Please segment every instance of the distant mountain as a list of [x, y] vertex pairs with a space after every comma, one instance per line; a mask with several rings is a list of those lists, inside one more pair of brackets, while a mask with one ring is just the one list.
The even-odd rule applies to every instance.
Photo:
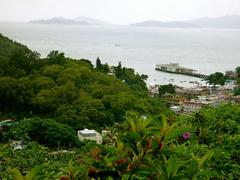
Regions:
[[197, 26], [189, 23], [178, 21], [173, 21], [167, 22], [159, 21], [155, 21], [149, 20], [151, 21], [146, 21], [133, 24], [130, 25], [134, 26], [149, 27], [160, 27], [175, 28], [195, 28], [199, 26]]
[[240, 15], [227, 15], [229, 16], [225, 16], [214, 18], [210, 18], [208, 17], [196, 19], [188, 21], [185, 22], [190, 23], [196, 25], [200, 27], [207, 28], [227, 28], [236, 29], [240, 29]]
[[[203, 18], [195, 19], [187, 21], [154, 21], [152, 20], [140, 22], [133, 24], [130, 25], [132, 26], [147, 27], [156, 27], [177, 28], [223, 28], [236, 29], [240, 29], [240, 15], [227, 15], [229, 16], [225, 16], [214, 18], [205, 17]], [[67, 24], [72, 25], [70, 24], [77, 25], [105, 25], [109, 24], [103, 21], [88, 17], [82, 16], [77, 17], [72, 19], [69, 19], [61, 17], [55, 17], [51, 19], [42, 20], [30, 21], [30, 23], [45, 24]]]
[[71, 19], [69, 19], [61, 17], [56, 17], [49, 19], [44, 20], [40, 20], [30, 21], [30, 23], [41, 24], [61, 24], [78, 25], [102, 25], [107, 24], [107, 23], [100, 20], [95, 19], [87, 17], [81, 16]]
[[132, 26], [149, 27], [158, 27], [177, 28], [198, 28], [196, 27], [203, 28], [223, 28], [236, 29], [240, 29], [240, 15], [230, 15], [226, 16], [223, 16], [215, 18], [204, 17], [204, 18], [195, 19], [187, 21], [171, 21], [167, 22], [159, 21], [152, 21], [152, 20], [140, 22], [139, 23], [131, 24]]

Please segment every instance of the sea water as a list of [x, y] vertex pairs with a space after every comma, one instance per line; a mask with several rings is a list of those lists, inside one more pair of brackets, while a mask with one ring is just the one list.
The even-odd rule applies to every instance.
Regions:
[[117, 65], [120, 60], [123, 66], [134, 68], [138, 73], [148, 75], [148, 84], [166, 84], [170, 83], [182, 86], [191, 86], [196, 81], [202, 83], [202, 81], [198, 78], [161, 72], [155, 70], [156, 64], [171, 63], [178, 63], [182, 66], [194, 69], [199, 73], [208, 74], [216, 72], [223, 72], [227, 70], [231, 70], [240, 65], [240, 30], [220, 29], [185, 28], [153, 28], [126, 26], [91, 26], [69, 25], [50, 25], [23, 23], [0, 23], [0, 33], [27, 46], [31, 49], [40, 53], [44, 58], [51, 50], [58, 50], [65, 53], [68, 57], [89, 59], [95, 64], [96, 58], [99, 57], [103, 63], [107, 63], [110, 65]]

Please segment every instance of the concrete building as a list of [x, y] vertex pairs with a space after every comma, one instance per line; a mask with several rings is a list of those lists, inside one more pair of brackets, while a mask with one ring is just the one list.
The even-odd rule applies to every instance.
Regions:
[[149, 92], [149, 96], [153, 97], [157, 97], [159, 93], [159, 85], [150, 85], [148, 89]]
[[240, 103], [240, 96], [233, 96], [232, 98], [232, 102], [239, 103]]
[[172, 106], [181, 106], [184, 102], [185, 101], [187, 100], [185, 97], [177, 95], [166, 95], [162, 98], [164, 98], [164, 100]]
[[197, 112], [205, 105], [207, 104], [205, 104], [200, 102], [194, 101], [185, 101], [183, 104], [183, 112], [188, 113]]
[[217, 96], [213, 96], [213, 95], [211, 96], [198, 96], [198, 101], [204, 104], [214, 106], [214, 107], [220, 105], [223, 101], [222, 99]]
[[193, 99], [190, 101], [185, 101], [183, 104], [183, 111], [187, 113], [196, 112], [197, 112], [203, 107], [207, 105], [214, 106], [214, 107], [219, 105], [224, 102], [228, 102], [230, 100], [224, 100], [224, 98], [223, 97], [215, 96], [211, 95], [213, 96], [198, 96], [197, 99]]
[[235, 87], [237, 87], [236, 82], [235, 80], [226, 80], [224, 85], [223, 88], [227, 90], [234, 90]]
[[209, 95], [210, 93], [210, 89], [206, 87], [189, 88], [188, 88], [178, 87], [179, 88], [175, 88], [177, 89], [175, 90], [178, 95], [187, 96], [187, 97], [190, 96], [196, 96]]
[[101, 134], [97, 132], [94, 130], [85, 129], [83, 130], [79, 130], [77, 133], [78, 137], [80, 141], [89, 140], [94, 141], [99, 144], [103, 143], [102, 142], [102, 138]]

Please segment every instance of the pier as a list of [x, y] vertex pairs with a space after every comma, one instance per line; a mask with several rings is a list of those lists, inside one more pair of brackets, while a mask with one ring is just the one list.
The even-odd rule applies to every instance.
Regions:
[[208, 77], [209, 76], [200, 73], [196, 73], [196, 70], [190, 69], [191, 68], [182, 67], [177, 63], [170, 63], [168, 64], [160, 64], [156, 65], [156, 70], [169, 73], [178, 74], [190, 76], [196, 77], [204, 79], [207, 79]]

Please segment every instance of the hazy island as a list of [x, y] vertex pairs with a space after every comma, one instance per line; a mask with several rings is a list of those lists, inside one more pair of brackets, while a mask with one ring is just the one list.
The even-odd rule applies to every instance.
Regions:
[[38, 20], [34, 20], [30, 21], [30, 23], [37, 24], [49, 24], [49, 25], [53, 24], [57, 24], [74, 25], [105, 25], [109, 24], [103, 21], [88, 17], [82, 16], [80, 16], [75, 18], [69, 19], [61, 17], [55, 17], [50, 19]]
[[140, 23], [131, 24], [132, 26], [145, 27], [158, 27], [175, 28], [195, 28], [200, 27], [193, 24], [183, 22], [179, 21], [165, 22], [161, 21], [157, 21], [149, 20], [150, 21], [138, 22]]
[[238, 15], [227, 15], [229, 16], [224, 16], [213, 18], [206, 17], [187, 21], [158, 21], [150, 20], [131, 24], [132, 26], [145, 27], [156, 27], [175, 28], [220, 28], [239, 29], [240, 27], [240, 16]]

